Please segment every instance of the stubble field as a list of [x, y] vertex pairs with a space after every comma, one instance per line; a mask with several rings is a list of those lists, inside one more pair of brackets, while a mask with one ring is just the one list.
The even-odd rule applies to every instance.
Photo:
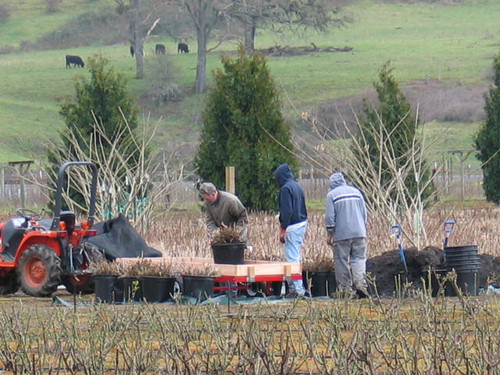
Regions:
[[[295, 300], [260, 299], [259, 303], [226, 305], [208, 304], [185, 305], [173, 303], [163, 304], [95, 305], [91, 297], [77, 297], [74, 306], [70, 295], [58, 291], [60, 297], [70, 302], [69, 307], [55, 303], [50, 299], [17, 296], [0, 299], [0, 368], [9, 373], [122, 374], [302, 374], [486, 374], [500, 374], [500, 320], [498, 295], [483, 295], [475, 297], [431, 297], [430, 291], [420, 290], [405, 298], [376, 298], [369, 300], [318, 298]], [[454, 219], [457, 225], [450, 237], [450, 245], [477, 244], [481, 254], [498, 257], [498, 207], [471, 209], [432, 210], [426, 213], [424, 222], [429, 236], [428, 245], [443, 248], [443, 220]], [[200, 213], [170, 213], [153, 224], [145, 236], [149, 245], [161, 250], [167, 255], [210, 256], [203, 219]], [[249, 258], [282, 259], [282, 246], [277, 239], [278, 225], [275, 215], [251, 215], [251, 230], [249, 240], [254, 249]], [[305, 259], [331, 253], [325, 242], [322, 212], [311, 212], [304, 252]], [[396, 247], [389, 228], [379, 227], [377, 218], [371, 217], [369, 228], [369, 257], [375, 258]], [[498, 273], [490, 279], [498, 279]]]

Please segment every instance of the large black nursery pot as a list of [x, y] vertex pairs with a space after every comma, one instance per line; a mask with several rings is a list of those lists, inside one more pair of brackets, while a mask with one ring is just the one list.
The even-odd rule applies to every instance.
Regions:
[[211, 245], [213, 251], [214, 263], [219, 264], [244, 264], [244, 254], [246, 247], [246, 242], [241, 242], [237, 243], [215, 243]]
[[172, 277], [143, 276], [141, 279], [142, 297], [144, 301], [148, 303], [163, 302], [170, 300], [173, 298], [176, 279]]
[[190, 296], [196, 298], [199, 302], [207, 299], [214, 294], [214, 289], [215, 277], [203, 276], [183, 275], [183, 295]]
[[315, 297], [324, 296], [329, 296], [335, 292], [336, 288], [335, 273], [332, 271], [303, 271], [304, 287], [308, 290], [310, 289], [311, 296]]
[[463, 294], [473, 296], [478, 295], [478, 283], [480, 268], [480, 260], [478, 252], [478, 247], [475, 245], [469, 245], [465, 246], [444, 247], [444, 255], [447, 272], [454, 270], [457, 274], [456, 287], [448, 284], [446, 290], [446, 295], [451, 296], [456, 296], [457, 292], [456, 288], [457, 286]]
[[111, 303], [122, 300], [122, 292], [116, 287], [117, 275], [107, 275], [101, 274], [99, 275], [93, 275], [95, 292], [96, 298], [98, 302]]
[[140, 279], [136, 277], [119, 277], [117, 281], [118, 287], [121, 289], [123, 297], [121, 301], [116, 301], [119, 302], [127, 303], [130, 302], [138, 302], [142, 301], [142, 291], [141, 286]]

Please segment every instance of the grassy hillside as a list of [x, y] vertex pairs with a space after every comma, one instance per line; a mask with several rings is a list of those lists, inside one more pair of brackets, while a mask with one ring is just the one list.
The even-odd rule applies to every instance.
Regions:
[[[311, 41], [320, 48], [351, 46], [351, 52], [315, 52], [294, 56], [269, 56], [269, 66], [282, 92], [286, 115], [293, 122], [299, 122], [300, 113], [334, 101], [341, 102], [347, 108], [371, 91], [379, 69], [386, 60], [392, 60], [395, 75], [402, 85], [412, 87], [412, 105], [421, 105], [422, 117], [432, 123], [428, 128], [438, 134], [447, 128], [448, 139], [440, 143], [439, 147], [454, 149], [471, 144], [471, 135], [477, 126], [478, 115], [469, 115], [482, 109], [482, 95], [491, 81], [490, 65], [500, 46], [498, 17], [500, 4], [497, 0], [464, 0], [458, 5], [387, 3], [372, 0], [361, 2], [344, 10], [354, 20], [344, 28], [332, 30], [328, 35], [309, 34], [302, 40], [295, 34], [282, 38], [267, 31], [258, 30], [255, 48], [263, 49], [275, 46], [310, 46]], [[113, 1], [84, 0], [62, 1], [56, 13], [46, 14], [44, 1], [11, 1], [10, 20], [0, 26], [0, 51], [9, 52], [0, 54], [0, 131], [0, 162], [43, 155], [44, 139], [56, 137], [63, 124], [58, 112], [61, 103], [73, 95], [75, 75], [88, 75], [87, 69], [65, 69], [65, 54], [78, 54], [85, 60], [97, 51], [109, 58], [116, 71], [122, 71], [130, 80], [130, 87], [155, 122], [158, 118], [162, 125], [158, 142], [195, 142], [200, 124], [199, 116], [203, 107], [203, 96], [193, 95], [189, 91], [195, 79], [196, 54], [177, 55], [174, 41], [156, 36], [148, 41], [146, 48], [149, 53], [145, 59], [147, 80], [135, 80], [135, 63], [128, 53], [128, 44], [98, 45], [43, 51], [23, 51], [18, 49], [24, 40], [34, 41], [42, 35], [51, 32], [90, 9], [113, 5]], [[145, 101], [154, 74], [152, 68], [158, 58], [151, 53], [157, 41], [167, 44], [167, 54], [176, 71], [175, 78], [186, 94], [181, 102], [158, 106]], [[207, 72], [219, 66], [219, 54], [233, 52], [236, 43], [227, 43], [209, 55]], [[196, 51], [195, 43], [190, 41], [190, 50]], [[431, 95], [439, 91], [439, 102]], [[472, 94], [464, 99], [463, 92]]]

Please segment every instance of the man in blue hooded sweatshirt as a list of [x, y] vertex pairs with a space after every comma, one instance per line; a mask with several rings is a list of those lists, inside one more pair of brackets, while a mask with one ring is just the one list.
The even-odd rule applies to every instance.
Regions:
[[[280, 242], [284, 243], [285, 259], [289, 262], [301, 263], [301, 254], [300, 250], [303, 243], [307, 225], [307, 214], [304, 191], [298, 182], [294, 178], [292, 170], [288, 164], [284, 163], [275, 170], [274, 175], [280, 188], [278, 199], [280, 214], [279, 218], [281, 227], [280, 236]], [[295, 280], [289, 286], [289, 293], [286, 297], [293, 297], [304, 296], [306, 291], [301, 280]]]
[[366, 231], [367, 212], [363, 195], [360, 190], [347, 184], [341, 171], [330, 175], [330, 190], [326, 197], [325, 219], [327, 232], [327, 243], [333, 246], [333, 251], [337, 289], [342, 292], [349, 294], [352, 290], [361, 298], [368, 297], [366, 277], [366, 250], [367, 246]]

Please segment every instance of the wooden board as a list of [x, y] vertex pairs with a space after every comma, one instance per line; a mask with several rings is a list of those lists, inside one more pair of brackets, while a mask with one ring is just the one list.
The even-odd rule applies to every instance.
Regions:
[[[156, 258], [146, 258], [153, 263], [171, 263], [180, 265], [184, 264], [193, 267], [202, 267], [208, 265], [212, 265], [218, 270], [221, 275], [228, 276], [240, 276], [251, 277], [267, 275], [279, 275], [290, 276], [293, 274], [301, 274], [302, 272], [300, 263], [285, 262], [275, 262], [258, 260], [254, 261], [245, 261], [245, 264], [231, 265], [233, 264], [215, 264], [212, 258], [188, 257], [160, 257]], [[130, 263], [139, 261], [141, 258], [117, 258], [116, 261], [120, 263]]]

